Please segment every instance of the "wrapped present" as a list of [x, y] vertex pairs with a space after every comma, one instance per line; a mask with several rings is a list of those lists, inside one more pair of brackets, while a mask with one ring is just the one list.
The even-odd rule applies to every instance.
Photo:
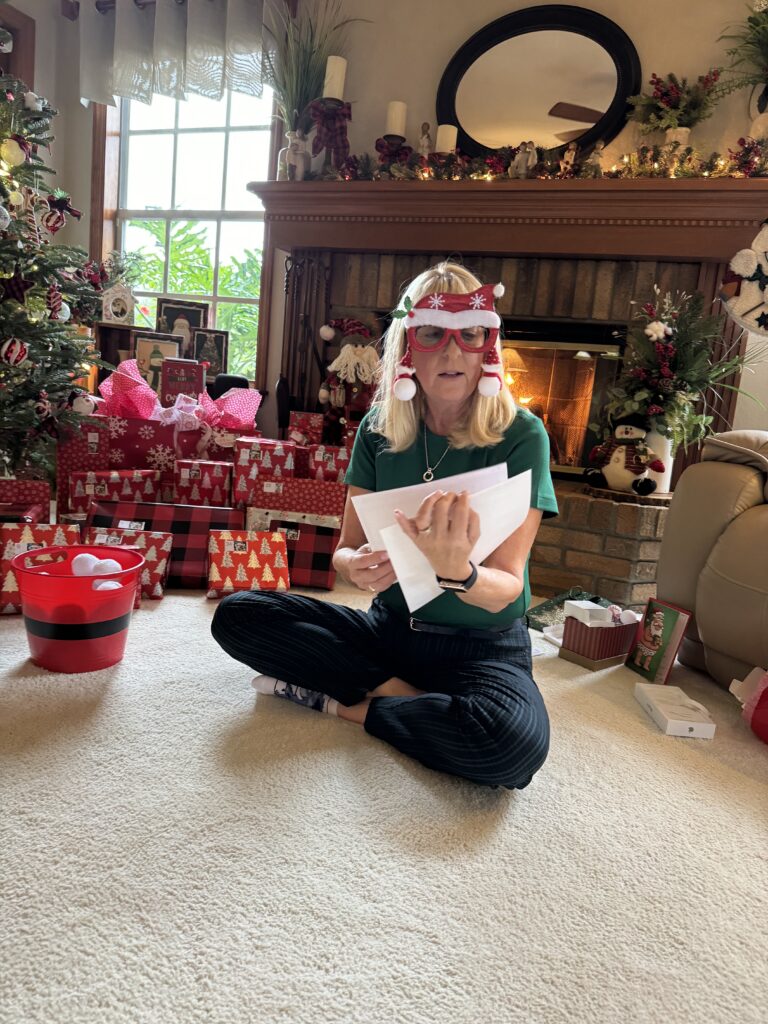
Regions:
[[343, 483], [349, 462], [349, 450], [345, 447], [318, 444], [309, 446], [309, 475], [312, 479], [332, 482]]
[[[323, 516], [343, 516], [346, 496], [346, 488], [344, 484], [306, 479], [288, 479], [283, 481], [275, 480], [265, 480], [257, 481], [251, 491], [251, 500], [248, 505], [247, 516], [254, 509], [275, 509], [281, 511], [310, 513]], [[235, 503], [239, 498], [235, 493]]]
[[280, 480], [293, 478], [295, 465], [294, 457], [295, 447], [293, 443], [249, 436], [238, 438], [235, 445], [235, 455], [233, 489], [233, 502], [240, 507], [256, 503], [250, 500], [257, 481], [268, 479]]
[[631, 648], [638, 630], [638, 623], [616, 624], [587, 623], [572, 616], [565, 617], [562, 645], [558, 654], [565, 659], [595, 670], [617, 664], [623, 664]]
[[145, 563], [140, 580], [140, 587], [137, 593], [137, 604], [140, 599], [161, 600], [164, 595], [164, 589], [169, 573], [173, 539], [173, 534], [169, 532], [129, 530], [116, 528], [91, 527], [85, 530], [84, 543], [91, 544], [124, 545], [134, 547], [144, 556]]
[[294, 476], [297, 478], [306, 479], [310, 479], [310, 451], [309, 446], [297, 445], [294, 452]]
[[342, 520], [340, 516], [319, 516], [310, 514], [284, 512], [271, 514], [268, 529], [273, 532], [280, 532], [285, 536], [289, 569], [292, 585], [333, 589], [337, 577], [332, 562], [332, 556], [339, 542]]
[[297, 411], [290, 411], [287, 439], [298, 445], [307, 446], [321, 443], [324, 419], [323, 414]]
[[49, 518], [49, 505], [44, 508], [42, 504], [31, 504], [27, 502], [0, 502], [0, 523], [43, 523]]
[[5, 503], [35, 505], [42, 505], [44, 512], [44, 522], [49, 522], [50, 498], [50, 486], [47, 481], [39, 480], [0, 477], [0, 503]]
[[113, 470], [89, 470], [71, 472], [69, 480], [69, 510], [74, 513], [87, 513], [91, 501], [95, 498], [113, 502], [124, 500], [151, 502], [159, 501], [161, 497], [160, 471], [151, 469], [117, 469]]
[[207, 597], [215, 599], [238, 590], [287, 590], [290, 586], [286, 544], [284, 536], [278, 532], [235, 530], [211, 530], [209, 536], [208, 546], [209, 562]]
[[174, 405], [178, 395], [185, 395], [194, 398], [205, 389], [205, 368], [198, 360], [166, 357], [161, 364], [161, 384], [160, 388], [161, 404], [165, 407], [170, 407]]
[[175, 471], [175, 502], [181, 504], [223, 506], [231, 503], [232, 466], [229, 462], [186, 459], [176, 460]]
[[241, 530], [245, 524], [243, 511], [223, 507], [122, 502], [117, 503], [91, 502], [87, 522], [87, 527], [107, 527], [142, 531], [169, 532], [173, 534], [173, 541], [167, 586], [205, 589], [207, 584], [207, 549], [208, 533], [210, 529]]
[[1, 524], [0, 529], [0, 614], [13, 614], [22, 611], [17, 578], [10, 564], [15, 555], [31, 550], [56, 545], [80, 544], [80, 529], [75, 526], [28, 524]]

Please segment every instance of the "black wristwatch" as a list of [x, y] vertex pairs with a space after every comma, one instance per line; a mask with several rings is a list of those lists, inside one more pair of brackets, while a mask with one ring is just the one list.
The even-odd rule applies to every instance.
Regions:
[[464, 580], [455, 580], [436, 576], [436, 580], [439, 587], [445, 590], [457, 592], [467, 592], [475, 583], [478, 576], [478, 571], [476, 565], [470, 561], [471, 571], [470, 575]]

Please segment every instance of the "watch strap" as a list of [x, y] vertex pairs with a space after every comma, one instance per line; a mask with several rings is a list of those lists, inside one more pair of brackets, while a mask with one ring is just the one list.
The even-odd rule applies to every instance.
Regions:
[[477, 579], [478, 575], [478, 570], [476, 565], [470, 561], [471, 571], [469, 576], [464, 580], [457, 580], [436, 576], [437, 583], [442, 589], [460, 592], [466, 592], [473, 586]]

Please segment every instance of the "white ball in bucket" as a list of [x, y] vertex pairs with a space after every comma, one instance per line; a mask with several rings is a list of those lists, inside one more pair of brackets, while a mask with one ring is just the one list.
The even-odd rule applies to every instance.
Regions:
[[106, 575], [123, 571], [123, 566], [117, 560], [110, 558], [106, 558], [100, 560], [96, 559], [95, 564], [91, 570], [90, 574], [95, 575]]
[[[99, 561], [97, 557], [89, 553], [84, 552], [75, 556], [72, 561], [71, 566], [73, 574], [77, 576], [85, 576], [94, 574], [94, 568]], [[118, 564], [117, 568], [120, 568]]]
[[96, 591], [103, 591], [121, 589], [122, 585], [119, 581], [113, 580], [94, 580], [92, 584], [92, 589]]

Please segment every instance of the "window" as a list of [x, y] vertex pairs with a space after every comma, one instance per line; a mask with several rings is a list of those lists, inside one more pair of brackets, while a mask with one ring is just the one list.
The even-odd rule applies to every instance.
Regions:
[[259, 199], [245, 188], [249, 181], [267, 179], [272, 115], [272, 93], [266, 88], [261, 99], [230, 92], [219, 102], [196, 96], [182, 102], [159, 96], [149, 105], [125, 101], [122, 114], [119, 207], [117, 215], [118, 247], [129, 252], [142, 252], [141, 276], [136, 286], [137, 302], [136, 323], [155, 328], [157, 296], [166, 295], [210, 303], [209, 326], [230, 331], [228, 371], [253, 379], [255, 369], [263, 230], [263, 207]]

